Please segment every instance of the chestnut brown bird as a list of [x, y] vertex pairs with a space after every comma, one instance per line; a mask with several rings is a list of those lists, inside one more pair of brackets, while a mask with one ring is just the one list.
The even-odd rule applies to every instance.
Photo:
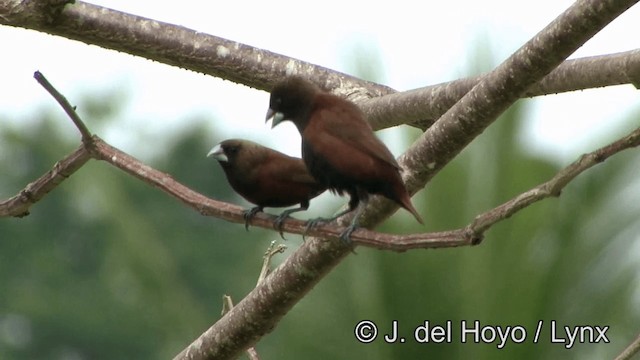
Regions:
[[326, 187], [319, 184], [309, 173], [304, 163], [301, 159], [290, 156], [247, 140], [237, 139], [229, 139], [220, 143], [210, 150], [206, 157], [214, 157], [221, 166], [231, 187], [246, 200], [258, 206], [244, 212], [245, 227], [248, 231], [249, 220], [258, 212], [263, 211], [265, 207], [285, 207], [300, 204], [299, 207], [287, 210], [281, 213], [274, 222], [274, 228], [278, 230], [282, 236], [282, 223], [292, 213], [308, 209], [310, 200], [325, 191]]
[[379, 194], [395, 202], [413, 214], [418, 222], [424, 223], [412, 203], [400, 175], [401, 169], [390, 151], [374, 134], [362, 111], [352, 102], [321, 90], [318, 86], [299, 76], [292, 76], [275, 85], [271, 93], [269, 109], [265, 120], [273, 119], [272, 128], [287, 120], [294, 122], [302, 137], [302, 157], [312, 176], [320, 183], [331, 191], [340, 195], [347, 193], [350, 197], [348, 209], [329, 219], [318, 219], [308, 222], [308, 228], [319, 222], [333, 221], [338, 217], [357, 209], [351, 225], [340, 235], [341, 239], [348, 243], [352, 232], [357, 228], [359, 219], [371, 194]]

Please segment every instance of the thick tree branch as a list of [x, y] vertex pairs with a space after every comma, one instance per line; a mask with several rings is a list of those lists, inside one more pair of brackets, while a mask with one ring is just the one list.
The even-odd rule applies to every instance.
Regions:
[[[139, 56], [171, 65], [211, 75], [263, 90], [271, 89], [272, 85], [288, 73], [308, 74], [329, 89], [336, 89], [344, 95], [351, 94], [353, 100], [378, 96], [392, 92], [390, 88], [360, 79], [325, 68], [268, 51], [203, 33], [183, 27], [125, 13], [79, 1], [67, 5], [53, 20], [46, 0], [34, 1], [0, 0], [0, 24], [32, 29]], [[55, 5], [50, 5], [58, 9], [60, 0]]]
[[[284, 74], [293, 73], [308, 76], [326, 89], [360, 104], [375, 130], [405, 123], [425, 129], [477, 84], [482, 76], [473, 77], [413, 90], [397, 95], [391, 88], [366, 81], [319, 66], [271, 52], [178, 26], [97, 6], [79, 1], [62, 9], [60, 5], [63, 1], [36, 1], [0, 0], [0, 24], [32, 29], [147, 58], [156, 61], [219, 77], [262, 90], [269, 90]], [[568, 61], [521, 95], [528, 97], [599, 87], [631, 83], [637, 86], [640, 82], [640, 49], [628, 52]]]
[[[407, 170], [404, 177], [408, 188], [412, 193], [423, 188], [430, 179], [474, 139], [479, 135], [503, 112], [531, 87], [564, 61], [567, 57], [610, 22], [638, 1], [636, 0], [615, 1], [579, 0], [525, 44], [493, 71], [488, 74], [424, 133], [400, 159], [399, 163]], [[378, 209], [376, 218], [380, 218], [385, 214]], [[393, 206], [387, 202], [385, 206]]]
[[[414, 193], [424, 187], [432, 177], [487, 127], [507, 108], [530, 89], [543, 77], [549, 73], [567, 57], [609, 22], [638, 0], [628, 0], [623, 3], [612, 0], [604, 2], [592, 0], [590, 1], [578, 1], [493, 71], [487, 74], [458, 102], [452, 107], [419, 138], [399, 159], [399, 163], [405, 170], [403, 177], [410, 192]], [[397, 204], [380, 197], [374, 197], [363, 217], [363, 223], [376, 224], [382, 221], [397, 209]], [[389, 99], [401, 94], [384, 96]], [[445, 101], [444, 98], [438, 96], [439, 101]]]
[[[256, 286], [260, 284], [266, 277], [270, 273], [271, 265], [271, 261], [274, 256], [285, 251], [287, 247], [285, 245], [281, 244], [276, 245], [276, 241], [274, 239], [270, 244], [265, 253], [263, 257], [263, 262]], [[223, 295], [223, 306], [222, 315], [226, 314], [229, 311], [234, 307], [233, 301], [231, 297], [227, 295]], [[250, 360], [258, 360], [260, 359], [259, 355], [254, 347], [251, 347], [246, 350], [247, 355]]]
[[[485, 74], [475, 77], [465, 78], [445, 83], [387, 95], [367, 100], [358, 105], [367, 113], [369, 121], [374, 129], [383, 128], [405, 124], [411, 124], [422, 129], [426, 129], [477, 84]], [[627, 84], [633, 84], [636, 88], [640, 87], [640, 49], [630, 51], [565, 61], [546, 76], [523, 92], [522, 97], [530, 97], [609, 86]]]
[[[595, 0], [579, 0], [495, 70], [486, 76], [423, 135], [401, 159], [401, 165], [409, 170], [404, 179], [410, 191], [414, 192], [419, 189], [474, 138], [532, 85], [554, 69], [576, 49], [637, 1]], [[349, 253], [350, 249], [337, 241], [325, 241], [315, 238], [308, 241], [271, 274], [265, 283], [249, 294], [230, 312], [207, 330], [187, 348], [177, 355], [175, 359], [223, 359], [234, 358], [244, 349], [252, 345], [264, 334], [272, 330], [283, 315]], [[364, 224], [373, 227], [394, 212], [397, 206], [379, 201], [379, 197], [371, 201], [366, 218], [361, 219]]]

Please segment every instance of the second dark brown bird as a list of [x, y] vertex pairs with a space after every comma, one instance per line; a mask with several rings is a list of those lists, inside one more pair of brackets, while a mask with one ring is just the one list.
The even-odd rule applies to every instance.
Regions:
[[309, 207], [310, 200], [325, 191], [326, 187], [322, 186], [309, 174], [305, 165], [301, 159], [290, 156], [247, 140], [237, 139], [228, 139], [215, 146], [207, 155], [215, 158], [221, 166], [231, 187], [246, 200], [258, 206], [244, 212], [245, 228], [248, 228], [248, 221], [258, 212], [263, 211], [265, 207], [285, 207], [300, 204], [297, 208], [287, 210], [278, 216], [274, 223], [274, 227], [282, 234], [281, 228], [284, 219], [292, 213], [305, 210]]
[[302, 137], [302, 151], [303, 159], [312, 176], [320, 183], [333, 192], [340, 194], [347, 193], [350, 197], [349, 208], [330, 219], [320, 219], [320, 221], [329, 221], [358, 208], [351, 224], [341, 235], [341, 239], [348, 242], [351, 234], [358, 225], [358, 220], [371, 194], [378, 194], [392, 200], [413, 214], [417, 221], [422, 223], [422, 219], [412, 204], [408, 193], [401, 179], [399, 165], [389, 150], [374, 134], [363, 113], [354, 103], [324, 91], [309, 81], [294, 75], [277, 84], [271, 92], [270, 105], [267, 115], [267, 121], [273, 117], [272, 128], [283, 121], [290, 120], [295, 124]]

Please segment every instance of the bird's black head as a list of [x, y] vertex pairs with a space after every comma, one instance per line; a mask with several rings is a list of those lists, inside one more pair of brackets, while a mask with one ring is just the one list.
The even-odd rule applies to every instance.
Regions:
[[238, 155], [242, 150], [245, 145], [249, 142], [245, 140], [234, 139], [230, 139], [222, 142], [218, 144], [214, 147], [208, 152], [207, 157], [212, 157], [218, 161], [223, 167], [229, 166], [235, 163], [237, 159]]
[[229, 139], [221, 142], [210, 150], [206, 157], [212, 157], [218, 161], [225, 171], [232, 169], [235, 171], [247, 172], [251, 171], [264, 161], [274, 151], [249, 140], [241, 139]]
[[299, 76], [291, 76], [275, 85], [271, 93], [269, 108], [267, 113], [266, 120], [273, 118], [272, 128], [276, 126], [283, 121], [290, 120], [297, 126], [301, 133], [305, 127], [313, 104], [314, 97], [321, 90], [315, 84]]

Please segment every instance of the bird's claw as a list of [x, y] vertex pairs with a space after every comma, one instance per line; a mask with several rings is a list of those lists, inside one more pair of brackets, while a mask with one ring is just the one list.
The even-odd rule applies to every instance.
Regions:
[[351, 237], [352, 233], [357, 229], [357, 226], [356, 226], [350, 225], [352, 226], [349, 226], [341, 233], [339, 237], [343, 244], [348, 245], [352, 245], [352, 241], [350, 237]]
[[[346, 245], [352, 245], [351, 235], [358, 227], [357, 223], [353, 223], [345, 229], [339, 236], [340, 240]], [[336, 219], [334, 218], [327, 219], [325, 218], [318, 218], [314, 219], [308, 220], [303, 235], [303, 241], [308, 231], [319, 224], [325, 224]]]
[[282, 213], [284, 214], [279, 215], [274, 221], [273, 225], [274, 229], [278, 231], [280, 235], [283, 240], [286, 240], [283, 234], [283, 230], [284, 220], [288, 218], [290, 216], [286, 213]]
[[262, 208], [258, 207], [255, 207], [248, 210], [244, 210], [242, 214], [243, 214], [243, 218], [245, 221], [245, 230], [249, 232], [249, 223], [250, 221], [257, 213], [262, 211]]
[[320, 218], [314, 218], [316, 219], [311, 219], [307, 221], [305, 228], [305, 230], [302, 237], [304, 242], [307, 234], [309, 230], [321, 223], [324, 224], [330, 221], [328, 220], [330, 219]]

